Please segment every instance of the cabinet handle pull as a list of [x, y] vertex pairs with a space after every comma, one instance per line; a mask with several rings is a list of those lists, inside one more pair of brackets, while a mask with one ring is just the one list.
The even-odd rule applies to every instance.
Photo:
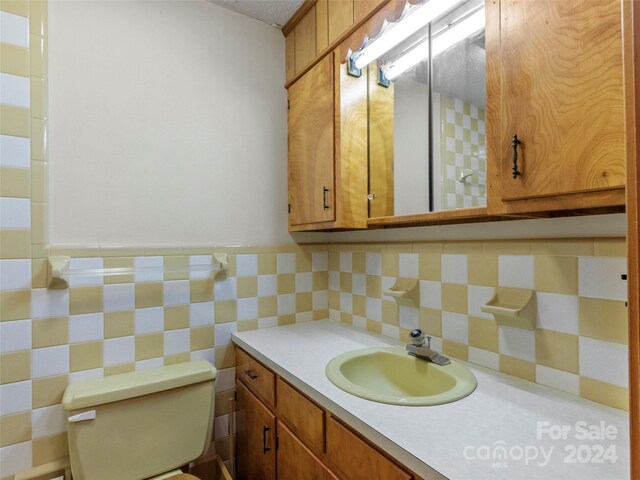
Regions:
[[263, 454], [267, 454], [270, 450], [271, 452], [271, 448], [267, 447], [267, 434], [270, 430], [270, 428], [268, 427], [263, 427]]
[[514, 134], [512, 138], [513, 158], [512, 172], [513, 180], [522, 175], [522, 173], [518, 169], [517, 163], [518, 159], [518, 146], [522, 142], [518, 139], [517, 134]]
[[255, 380], [258, 376], [258, 375], [254, 373], [250, 370], [244, 370], [244, 372], [242, 372], [252, 380]]
[[329, 191], [330, 190], [326, 187], [323, 187], [323, 208], [324, 210], [328, 210], [329, 208], [327, 194]]

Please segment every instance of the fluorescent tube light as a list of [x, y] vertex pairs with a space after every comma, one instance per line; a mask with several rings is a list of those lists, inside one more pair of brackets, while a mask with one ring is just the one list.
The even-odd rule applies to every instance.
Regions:
[[[433, 58], [457, 43], [465, 39], [481, 30], [485, 27], [485, 20], [484, 9], [481, 9], [433, 38], [432, 42]], [[430, 56], [429, 55], [429, 44], [428, 39], [418, 45], [395, 61], [388, 65], [383, 67], [383, 71], [388, 80], [392, 80], [396, 78], [401, 74]]]
[[388, 30], [365, 47], [355, 60], [355, 67], [361, 69], [377, 59], [432, 21], [452, 9], [457, 5], [466, 0], [429, 0], [405, 18], [394, 24]]

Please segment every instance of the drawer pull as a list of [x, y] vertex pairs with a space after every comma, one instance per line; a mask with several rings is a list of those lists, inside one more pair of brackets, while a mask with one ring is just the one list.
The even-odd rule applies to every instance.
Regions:
[[270, 428], [268, 427], [263, 427], [263, 454], [267, 454], [271, 449], [272, 448], [267, 447], [267, 434], [270, 430]]
[[517, 134], [514, 134], [512, 138], [513, 157], [512, 162], [513, 162], [512, 169], [512, 175], [515, 180], [518, 176], [522, 175], [518, 168], [517, 161], [518, 163], [518, 145], [522, 142], [518, 139]]
[[327, 196], [329, 189], [325, 186], [323, 186], [323, 208], [324, 210], [328, 210], [330, 208], [328, 203]]
[[242, 372], [252, 380], [254, 380], [259, 376], [256, 374], [250, 370], [244, 370], [244, 372]]

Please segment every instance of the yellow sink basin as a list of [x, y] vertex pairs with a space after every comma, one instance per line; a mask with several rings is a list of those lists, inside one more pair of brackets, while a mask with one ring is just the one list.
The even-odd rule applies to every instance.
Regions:
[[343, 390], [359, 397], [378, 402], [390, 404], [422, 406], [444, 404], [464, 398], [473, 392], [477, 385], [477, 380], [470, 370], [453, 360], [448, 365], [440, 366], [424, 359], [417, 358], [408, 354], [403, 347], [389, 347], [387, 348], [369, 348], [350, 351], [334, 357], [327, 365], [326, 374], [330, 381]]

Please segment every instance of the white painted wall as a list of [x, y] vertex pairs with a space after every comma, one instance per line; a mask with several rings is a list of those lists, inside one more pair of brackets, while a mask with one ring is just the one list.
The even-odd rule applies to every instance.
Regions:
[[51, 245], [277, 244], [293, 241], [287, 230], [287, 197], [286, 168], [287, 148], [284, 40], [279, 30], [205, 1], [55, 1], [49, 2], [50, 149], [51, 185]]

